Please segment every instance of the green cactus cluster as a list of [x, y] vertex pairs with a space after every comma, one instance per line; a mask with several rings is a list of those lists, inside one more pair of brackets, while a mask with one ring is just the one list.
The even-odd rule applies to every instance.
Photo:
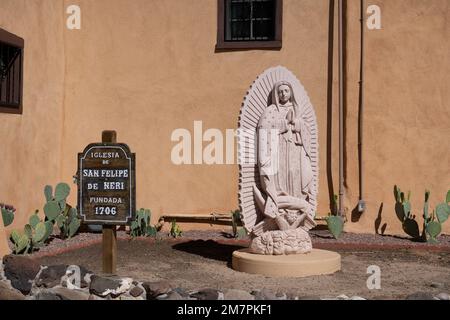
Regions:
[[395, 211], [398, 218], [402, 223], [403, 231], [414, 239], [420, 239], [420, 233], [419, 226], [416, 220], [415, 221], [416, 216], [411, 213], [411, 205], [410, 201], [411, 193], [409, 190], [407, 197], [405, 197], [405, 193], [401, 191], [398, 186], [394, 186], [394, 195], [396, 202], [395, 207]]
[[16, 230], [12, 231], [10, 238], [14, 246], [14, 254], [23, 254], [30, 253], [36, 248], [43, 246], [52, 233], [53, 229], [53, 223], [50, 221], [43, 221], [39, 218], [37, 209], [34, 214], [29, 218], [29, 223], [25, 225], [22, 232]]
[[448, 192], [446, 198], [446, 202], [439, 204], [431, 214], [429, 212], [429, 207], [430, 191], [425, 191], [425, 199], [423, 211], [423, 218], [424, 220], [422, 233], [420, 233], [419, 226], [416, 220], [416, 215], [411, 214], [410, 193], [409, 191], [406, 199], [404, 194], [397, 185], [394, 188], [394, 195], [396, 200], [395, 211], [397, 216], [402, 223], [403, 230], [414, 239], [424, 241], [431, 243], [436, 243], [438, 242], [437, 238], [442, 230], [442, 225], [448, 218], [450, 214], [450, 189]]
[[47, 185], [44, 189], [45, 199], [46, 197], [46, 203], [44, 207], [44, 212], [47, 220], [57, 225], [60, 231], [60, 235], [62, 239], [70, 238], [74, 236], [78, 230], [81, 224], [81, 220], [77, 216], [77, 212], [76, 208], [72, 208], [66, 201], [68, 196], [70, 193], [70, 187], [65, 183], [59, 183], [55, 188], [54, 195], [52, 186]]
[[147, 236], [156, 237], [158, 231], [156, 227], [150, 225], [151, 217], [151, 212], [149, 209], [145, 209], [141, 208], [141, 209], [136, 211], [135, 220], [131, 222], [130, 231], [130, 236], [135, 237]]
[[424, 215], [423, 213], [424, 223], [422, 237], [424, 241], [427, 241], [431, 243], [436, 243], [438, 242], [437, 238], [442, 230], [442, 224], [449, 218], [450, 212], [450, 204], [449, 206], [450, 198], [450, 190], [448, 190], [446, 198], [446, 202], [439, 204], [433, 212], [429, 216], [429, 209], [428, 211], [429, 203], [429, 198], [430, 192], [426, 190], [425, 196]]
[[182, 232], [178, 224], [177, 225], [175, 218], [171, 223], [171, 228], [169, 234], [171, 236], [174, 238], [177, 238], [182, 236]]
[[231, 212], [232, 221], [232, 225], [233, 237], [236, 238], [241, 239], [247, 237], [247, 231], [242, 227], [238, 227], [243, 224], [242, 223], [242, 215], [239, 209]]
[[14, 219], [14, 215], [16, 210], [13, 206], [2, 204], [4, 203], [0, 203], [0, 208], [1, 210], [3, 223], [5, 227], [11, 225]]
[[43, 246], [52, 234], [55, 223], [60, 231], [60, 235], [62, 239], [69, 238], [75, 235], [80, 226], [81, 222], [78, 218], [76, 209], [67, 204], [66, 200], [70, 192], [70, 188], [66, 183], [61, 183], [56, 186], [54, 196], [52, 186], [45, 186], [44, 191], [46, 202], [44, 206], [45, 220], [41, 220], [38, 214], [38, 210], [30, 217], [28, 223], [24, 226], [23, 231], [14, 230], [11, 234], [10, 238], [14, 246], [14, 254], [25, 254], [30, 253], [36, 248]]
[[338, 195], [334, 195], [333, 197], [332, 208], [333, 213], [329, 213], [328, 217], [326, 217], [326, 220], [328, 229], [335, 239], [338, 239], [342, 233], [344, 229], [344, 227], [345, 221], [343, 217], [339, 216], [337, 208], [338, 208]]

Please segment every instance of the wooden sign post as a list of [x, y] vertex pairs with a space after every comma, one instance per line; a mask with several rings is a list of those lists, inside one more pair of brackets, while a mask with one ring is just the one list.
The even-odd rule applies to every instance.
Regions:
[[103, 272], [109, 274], [116, 274], [117, 248], [116, 225], [128, 225], [134, 219], [135, 209], [135, 154], [131, 153], [128, 146], [117, 142], [117, 136], [115, 131], [102, 131], [102, 143], [94, 143], [87, 146], [83, 152], [78, 154], [78, 214], [85, 224], [103, 225]]

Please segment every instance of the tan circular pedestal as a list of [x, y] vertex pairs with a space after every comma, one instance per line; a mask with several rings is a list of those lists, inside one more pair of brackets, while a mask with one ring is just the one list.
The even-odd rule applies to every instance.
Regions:
[[250, 253], [248, 249], [233, 251], [232, 262], [232, 266], [234, 270], [247, 273], [278, 277], [304, 277], [316, 275], [322, 275], [335, 273], [341, 269], [341, 256], [337, 253], [323, 250], [313, 249], [311, 253], [305, 254], [290, 255], [284, 256], [260, 255]]

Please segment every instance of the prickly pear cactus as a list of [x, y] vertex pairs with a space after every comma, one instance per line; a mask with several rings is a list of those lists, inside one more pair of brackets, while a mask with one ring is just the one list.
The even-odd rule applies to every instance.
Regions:
[[[428, 210], [429, 202], [429, 196], [430, 194], [428, 190], [425, 195], [424, 216], [423, 214], [424, 221], [424, 225], [423, 230], [422, 239], [431, 243], [436, 243], [438, 242], [437, 238], [442, 230], [442, 225], [448, 218], [450, 214], [450, 206], [446, 203], [442, 203], [437, 206], [435, 210], [430, 217]], [[450, 200], [449, 198], [450, 190], [447, 194], [446, 200]]]
[[437, 243], [437, 237], [441, 232], [442, 228], [440, 223], [436, 221], [432, 221], [426, 224], [426, 231], [429, 236], [428, 241], [428, 242], [433, 243]]
[[136, 211], [135, 220], [131, 222], [130, 231], [130, 235], [133, 237], [137, 237], [146, 236], [155, 237], [158, 231], [156, 227], [150, 225], [151, 217], [151, 211], [148, 209], [144, 209], [142, 208]]
[[398, 218], [401, 222], [403, 231], [410, 236], [415, 239], [420, 239], [420, 233], [419, 226], [416, 220], [415, 221], [415, 216], [411, 214], [411, 205], [410, 200], [411, 194], [410, 190], [406, 199], [404, 192], [402, 192], [398, 186], [394, 186], [394, 195], [396, 202], [395, 207], [395, 211]]
[[68, 237], [70, 238], [74, 236], [78, 230], [81, 224], [81, 220], [75, 217], [76, 218], [72, 218], [68, 226]]
[[16, 210], [11, 206], [2, 204], [0, 204], [0, 205], [2, 216], [3, 223], [5, 227], [11, 225], [14, 219], [14, 214]]
[[29, 224], [32, 228], [36, 228], [36, 226], [41, 220], [37, 214], [37, 212], [31, 216], [29, 220]]
[[438, 220], [441, 224], [445, 222], [449, 217], [450, 213], [450, 206], [446, 203], [440, 203], [436, 208], [436, 215]]
[[19, 231], [13, 230], [10, 237], [11, 240], [14, 245], [14, 253], [16, 254], [27, 253], [29, 249], [30, 245], [31, 242], [29, 237], [25, 234], [17, 232]]
[[59, 206], [58, 202], [51, 200], [46, 203], [44, 207], [44, 212], [48, 220], [53, 221], [61, 214], [61, 209]]
[[46, 226], [44, 222], [39, 222], [36, 226], [32, 239], [33, 243], [36, 244], [41, 243], [44, 239], [47, 232]]
[[70, 193], [70, 186], [65, 183], [60, 183], [56, 186], [55, 191], [55, 201], [57, 201], [66, 200], [66, 199]]
[[340, 216], [336, 216], [332, 215], [328, 217], [327, 216], [326, 220], [328, 227], [329, 230], [336, 240], [337, 239], [338, 239], [343, 231], [344, 225], [344, 220]]
[[[62, 239], [73, 237], [77, 232], [81, 224], [81, 220], [77, 217], [77, 213], [76, 209], [67, 204], [67, 198], [70, 193], [70, 187], [65, 183], [59, 183], [55, 188], [55, 194], [53, 195], [51, 186], [46, 186], [44, 189], [44, 194], [47, 202], [44, 207], [44, 211], [47, 221], [51, 221], [52, 224], [56, 223], [60, 231], [60, 235]], [[47, 231], [50, 229], [47, 225]]]
[[53, 201], [53, 190], [52, 186], [46, 185], [48, 186], [45, 186], [44, 190], [44, 194], [47, 202], [51, 201], [52, 199]]

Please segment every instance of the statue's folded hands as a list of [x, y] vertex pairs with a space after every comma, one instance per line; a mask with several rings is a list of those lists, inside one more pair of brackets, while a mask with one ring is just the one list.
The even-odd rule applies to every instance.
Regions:
[[279, 209], [298, 210], [299, 210], [303, 212], [309, 207], [309, 203], [302, 199], [290, 196], [282, 196], [277, 198], [278, 207]]

